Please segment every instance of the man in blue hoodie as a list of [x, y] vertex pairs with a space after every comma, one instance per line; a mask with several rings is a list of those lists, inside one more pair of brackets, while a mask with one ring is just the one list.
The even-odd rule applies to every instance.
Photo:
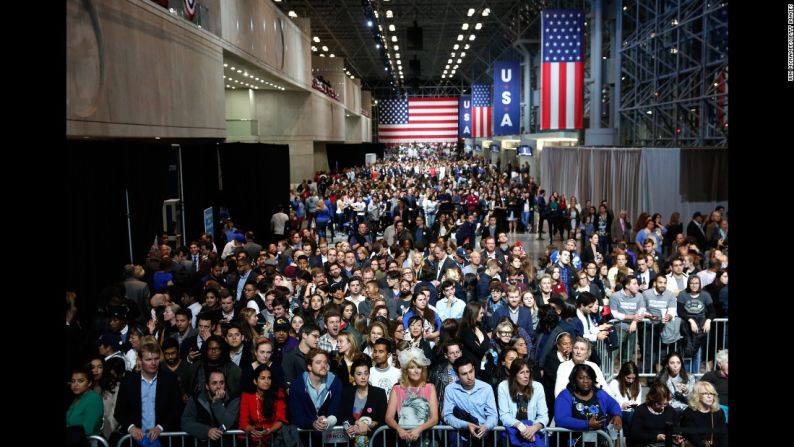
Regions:
[[[328, 352], [312, 347], [305, 356], [307, 370], [300, 377], [293, 380], [290, 386], [290, 421], [302, 429], [313, 429], [319, 431], [324, 431], [336, 425], [341, 403], [342, 388], [341, 381], [329, 369]], [[318, 445], [317, 440], [313, 439], [311, 444]]]

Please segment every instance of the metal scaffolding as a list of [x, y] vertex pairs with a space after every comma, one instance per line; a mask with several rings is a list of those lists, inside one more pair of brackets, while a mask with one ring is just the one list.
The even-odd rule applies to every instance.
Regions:
[[620, 142], [627, 145], [667, 147], [704, 146], [728, 146], [728, 39], [727, 2], [692, 0], [636, 0], [623, 2], [621, 18], [622, 22], [622, 42], [620, 52], [620, 79], [618, 84], [620, 91]]

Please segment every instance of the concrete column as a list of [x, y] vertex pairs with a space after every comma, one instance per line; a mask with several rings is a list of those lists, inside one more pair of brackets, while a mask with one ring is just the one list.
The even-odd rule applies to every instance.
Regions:
[[310, 140], [302, 141], [289, 141], [290, 170], [290, 183], [295, 184], [299, 183], [304, 179], [309, 179], [313, 177], [314, 173], [314, 165], [315, 161], [314, 148], [314, 142]]

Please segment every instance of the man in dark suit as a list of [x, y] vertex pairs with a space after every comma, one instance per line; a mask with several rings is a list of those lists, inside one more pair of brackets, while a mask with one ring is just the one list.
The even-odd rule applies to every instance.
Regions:
[[433, 265], [435, 276], [435, 281], [433, 282], [436, 287], [440, 284], [447, 270], [458, 267], [453, 259], [447, 255], [446, 249], [443, 246], [437, 245], [434, 248], [433, 254], [435, 259]]
[[652, 287], [656, 277], [657, 273], [652, 270], [648, 268], [647, 261], [643, 255], [637, 258], [636, 264], [637, 270], [635, 274], [636, 275], [640, 290], [642, 293]]
[[262, 245], [255, 242], [255, 236], [254, 232], [249, 230], [245, 234], [245, 239], [246, 241], [243, 247], [243, 251], [247, 254], [250, 260], [256, 260], [263, 249]]
[[141, 356], [142, 362], [141, 373], [131, 373], [121, 382], [114, 415], [119, 423], [119, 429], [122, 434], [127, 433], [131, 434], [132, 438], [139, 442], [146, 436], [151, 441], [157, 440], [160, 434], [165, 431], [171, 432], [180, 430], [179, 420], [182, 408], [179, 384], [176, 376], [165, 367], [160, 368], [160, 347], [155, 343], [146, 343], [141, 346]]
[[483, 240], [488, 237], [492, 237], [496, 239], [498, 235], [499, 229], [497, 225], [497, 219], [495, 215], [489, 213], [487, 217], [487, 225], [482, 226], [480, 230], [481, 235]]
[[692, 217], [692, 219], [687, 226], [686, 233], [687, 237], [694, 237], [696, 241], [697, 246], [701, 251], [705, 250], [706, 244], [706, 236], [702, 225], [703, 223], [703, 215], [699, 212], [695, 212]]
[[143, 267], [136, 265], [128, 264], [124, 266], [123, 273], [124, 279], [123, 283], [125, 290], [126, 297], [137, 305], [139, 318], [136, 320], [141, 324], [146, 324], [150, 316], [150, 306], [149, 301], [151, 294], [148, 284], [141, 280], [145, 274]]

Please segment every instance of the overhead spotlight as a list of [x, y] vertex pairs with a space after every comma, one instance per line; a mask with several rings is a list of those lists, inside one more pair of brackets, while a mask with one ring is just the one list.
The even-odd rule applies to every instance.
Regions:
[[288, 13], [288, 16], [293, 18], [297, 18], [298, 17], [297, 13], [296, 13], [292, 10], [291, 9]]
[[485, 8], [482, 12], [482, 16], [485, 16], [483, 17], [489, 16], [490, 12], [490, 10], [489, 8]]
[[446, 66], [445, 64], [445, 69], [449, 69], [450, 65], [448, 63]]
[[460, 64], [462, 61], [462, 59], [458, 58], [456, 62], [458, 63], [456, 64]]
[[400, 53], [395, 53], [395, 56], [398, 60], [400, 57]]
[[320, 57], [325, 57], [325, 55], [326, 54], [322, 53], [321, 52]]
[[458, 42], [459, 41], [462, 41], [464, 38], [463, 34], [459, 34], [457, 37]]
[[322, 50], [326, 52], [328, 51], [328, 47], [324, 45], [323, 47], [322, 45]]
[[228, 67], [228, 64], [226, 63], [224, 63], [224, 67]]
[[456, 53], [454, 52], [452, 52], [450, 53], [451, 57], [455, 57]]
[[311, 50], [314, 52], [317, 52], [318, 50], [316, 46], [311, 46]]
[[476, 37], [476, 35], [475, 34], [471, 34], [469, 37], [470, 42], [471, 41], [474, 41]]
[[450, 64], [451, 64], [453, 60], [452, 59], [448, 59], [447, 63]]
[[396, 35], [392, 35], [391, 37], [391, 41], [393, 42], [397, 42], [398, 40], [397, 36]]
[[395, 32], [396, 28], [394, 24], [390, 24], [389, 27], [389, 31]]
[[394, 45], [393, 47], [394, 51], [399, 51], [400, 48], [399, 45]]
[[482, 23], [477, 22], [475, 26], [475, 30], [480, 30], [482, 27]]
[[468, 43], [464, 45], [464, 49], [469, 49], [470, 47], [470, 46]]
[[467, 16], [471, 17], [472, 16], [475, 14], [475, 10], [474, 8], [470, 8], [467, 13]]
[[466, 52], [461, 52], [460, 55], [461, 58], [466, 56]]
[[329, 56], [330, 58], [334, 58], [335, 56], [335, 54], [334, 53], [330, 53]]
[[320, 38], [318, 36], [314, 36], [313, 39], [313, 40], [315, 43], [319, 43], [320, 42]]
[[443, 74], [441, 76], [442, 79], [446, 78], [446, 76], [447, 75]]
[[392, 10], [387, 10], [386, 13], [386, 18], [393, 18], [393, 14]]
[[453, 45], [453, 49], [456, 50], [458, 50], [460, 46], [459, 47], [459, 43], [458, 45], [457, 43]]
[[372, 27], [373, 25], [373, 24], [372, 20], [367, 20], [367, 25], [368, 27]]
[[469, 26], [469, 24], [467, 23], [463, 23], [462, 26], [462, 30], [468, 30]]
[[377, 48], [375, 49], [380, 49], [380, 44], [378, 43], [376, 43], [375, 47]]

